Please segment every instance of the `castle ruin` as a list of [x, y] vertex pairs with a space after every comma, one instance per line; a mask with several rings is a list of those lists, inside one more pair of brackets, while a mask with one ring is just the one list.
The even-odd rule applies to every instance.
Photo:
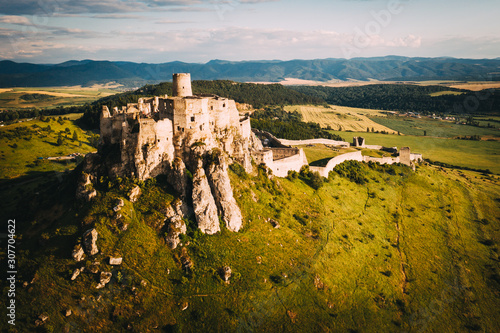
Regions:
[[[182, 218], [193, 213], [202, 232], [212, 234], [220, 231], [219, 216], [223, 220], [229, 230], [238, 232], [242, 225], [242, 216], [234, 198], [227, 170], [229, 164], [235, 161], [242, 165], [248, 173], [252, 171], [252, 157], [259, 163], [264, 163], [278, 176], [286, 176], [289, 170], [299, 171], [307, 161], [301, 149], [289, 148], [264, 150], [260, 141], [251, 130], [250, 120], [248, 116], [240, 116], [234, 100], [214, 95], [193, 95], [191, 85], [190, 73], [173, 74], [173, 83], [172, 96], [140, 98], [137, 103], [130, 103], [123, 107], [110, 110], [107, 106], [103, 106], [100, 118], [100, 142], [97, 154], [90, 154], [85, 158], [84, 171], [88, 177], [81, 182], [88, 185], [91, 180], [103, 175], [111, 177], [133, 177], [143, 180], [160, 175], [166, 175], [169, 182], [180, 195], [183, 202]], [[192, 182], [188, 178], [189, 171], [192, 175]], [[180, 218], [175, 218], [177, 226]]]

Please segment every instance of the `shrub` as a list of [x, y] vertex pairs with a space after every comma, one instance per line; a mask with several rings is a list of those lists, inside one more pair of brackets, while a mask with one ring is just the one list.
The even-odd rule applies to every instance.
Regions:
[[248, 177], [248, 175], [243, 167], [243, 166], [236, 162], [235, 162], [229, 166], [229, 169], [238, 176], [243, 179], [247, 179]]
[[357, 161], [349, 160], [351, 161], [346, 161], [336, 166], [333, 170], [334, 171], [341, 176], [347, 178], [351, 181], [357, 184], [364, 184], [368, 182], [368, 180], [365, 175], [366, 175], [366, 167], [361, 163]]

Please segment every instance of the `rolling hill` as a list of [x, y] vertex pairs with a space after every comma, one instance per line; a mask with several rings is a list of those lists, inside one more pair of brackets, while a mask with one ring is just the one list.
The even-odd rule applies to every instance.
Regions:
[[0, 87], [87, 85], [115, 81], [129, 87], [136, 87], [144, 84], [169, 80], [173, 72], [191, 72], [193, 79], [206, 80], [228, 79], [243, 82], [278, 82], [288, 78], [319, 81], [344, 80], [360, 80], [364, 81], [373, 79], [382, 81], [415, 80], [477, 80], [486, 81], [499, 79], [500, 60], [496, 59], [415, 58], [389, 56], [370, 58], [302, 60], [279, 61], [235, 61], [213, 60], [206, 63], [186, 63], [178, 61], [158, 64], [139, 63], [120, 61], [94, 61], [90, 60], [76, 61], [69, 61], [59, 64], [40, 64], [18, 63], [6, 60], [0, 62]]

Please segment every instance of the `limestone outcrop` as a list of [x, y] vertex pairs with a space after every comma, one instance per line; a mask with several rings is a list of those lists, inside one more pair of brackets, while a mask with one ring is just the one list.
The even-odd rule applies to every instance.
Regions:
[[187, 174], [187, 170], [185, 164], [181, 158], [176, 157], [171, 164], [170, 171], [168, 174], [168, 181], [173, 187], [181, 196], [181, 198], [185, 198], [187, 196], [189, 179]]
[[137, 201], [141, 193], [141, 188], [138, 186], [136, 186], [130, 190], [128, 194], [129, 200], [133, 203]]
[[78, 183], [76, 193], [76, 198], [80, 200], [89, 201], [97, 195], [97, 191], [93, 188], [93, 185], [91, 181], [91, 176], [88, 174], [83, 173], [80, 180]]
[[96, 244], [98, 233], [95, 228], [86, 231], [83, 235], [83, 241], [85, 248], [85, 252], [89, 255], [91, 256], [96, 254], [99, 252], [98, 248]]
[[[181, 87], [172, 97], [162, 96], [150, 98], [140, 98], [137, 103], [129, 103], [120, 109], [103, 106], [100, 121], [100, 140], [97, 153], [87, 154], [82, 164], [82, 178], [78, 184], [77, 197], [90, 201], [96, 194], [92, 181], [97, 185], [97, 180], [121, 177], [132, 177], [144, 181], [150, 178], [162, 175], [179, 195], [181, 204], [177, 207], [172, 207], [176, 214], [167, 213], [164, 220], [159, 220], [157, 227], [166, 231], [166, 240], [170, 247], [175, 248], [180, 242], [179, 236], [187, 231], [184, 219], [194, 216], [201, 231], [208, 234], [213, 234], [220, 231], [220, 218], [229, 230], [236, 232], [242, 228], [242, 214], [234, 198], [228, 172], [228, 163], [234, 161], [242, 165], [248, 173], [252, 171], [252, 159], [253, 153], [263, 148], [260, 141], [251, 130], [250, 117], [240, 116], [234, 100], [214, 95], [192, 95], [189, 76], [174, 75], [173, 87]], [[83, 243], [86, 254], [92, 255], [98, 252], [92, 233], [88, 233]], [[119, 230], [127, 229], [120, 215], [123, 203], [112, 206]], [[128, 198], [132, 203], [136, 202], [141, 194], [140, 186], [135, 186], [128, 194]], [[221, 152], [216, 161], [211, 161], [211, 152], [215, 150]]]
[[224, 156], [220, 151], [215, 150], [210, 153], [210, 162], [207, 173], [209, 182], [218, 208], [219, 213], [227, 228], [231, 231], [238, 232], [242, 226], [242, 215], [239, 207], [234, 199], [233, 192], [228, 173], [228, 168], [226, 160]]
[[106, 284], [110, 282], [112, 275], [112, 273], [110, 272], [101, 272], [100, 274], [99, 283], [96, 287], [96, 289], [100, 289], [104, 287], [105, 287]]
[[192, 195], [194, 211], [198, 227], [203, 233], [210, 234], [214, 234], [220, 231], [219, 218], [218, 220], [217, 208], [212, 192], [203, 168], [198, 168], [193, 177], [193, 193]]
[[182, 234], [186, 234], [187, 228], [185, 223], [182, 218], [176, 215], [170, 219], [167, 228], [167, 232], [165, 238], [166, 243], [171, 249], [175, 249], [179, 245], [181, 241], [179, 236]]
[[78, 262], [82, 261], [84, 259], [85, 255], [83, 248], [81, 245], [82, 244], [76, 244], [72, 252], [72, 256], [75, 261]]

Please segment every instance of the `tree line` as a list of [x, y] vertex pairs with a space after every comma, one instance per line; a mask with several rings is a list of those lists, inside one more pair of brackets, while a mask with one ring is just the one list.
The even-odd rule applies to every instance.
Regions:
[[[352, 107], [410, 112], [416, 112], [424, 114], [491, 114], [500, 112], [500, 89], [490, 89], [476, 92], [439, 86], [422, 86], [403, 84], [381, 84], [352, 87], [297, 86], [290, 88], [296, 91], [324, 100], [330, 104]], [[460, 94], [452, 94], [432, 95], [433, 93], [445, 91], [455, 92]]]
[[322, 128], [319, 124], [310, 122], [303, 122], [301, 114], [296, 111], [292, 112], [288, 112], [279, 107], [267, 107], [253, 113], [251, 119], [251, 126], [253, 128], [269, 132], [279, 138], [291, 140], [304, 140], [318, 138], [324, 138], [339, 141], [346, 141], [338, 135], [332, 133], [327, 130]]

